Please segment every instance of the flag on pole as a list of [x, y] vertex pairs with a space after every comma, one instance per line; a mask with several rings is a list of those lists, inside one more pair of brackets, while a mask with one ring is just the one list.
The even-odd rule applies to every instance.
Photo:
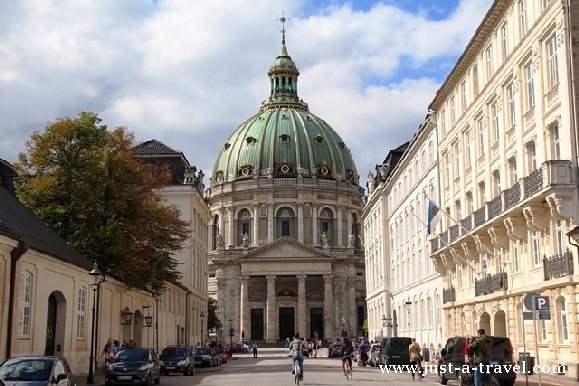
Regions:
[[431, 201], [429, 199], [428, 210], [427, 233], [430, 234], [436, 226], [439, 221], [444, 217], [445, 213], [439, 208]]

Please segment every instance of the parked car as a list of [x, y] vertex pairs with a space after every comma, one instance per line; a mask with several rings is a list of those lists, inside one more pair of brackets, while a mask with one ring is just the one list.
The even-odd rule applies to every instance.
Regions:
[[62, 357], [34, 357], [16, 357], [8, 359], [0, 365], [0, 377], [7, 386], [25, 385], [44, 386], [49, 386], [55, 384], [66, 386], [76, 386], [76, 378], [70, 369], [67, 360]]
[[337, 342], [330, 344], [330, 345], [328, 349], [328, 357], [330, 358], [337, 357], [341, 357], [342, 350], [342, 346], [341, 342]]
[[411, 343], [411, 337], [392, 337], [390, 338], [385, 338], [381, 343], [381, 352], [383, 363], [388, 366], [393, 365], [410, 365], [409, 347]]
[[[462, 381], [465, 375], [461, 371], [464, 365], [468, 365], [473, 353], [468, 350], [467, 338], [463, 336], [461, 337], [452, 337], [447, 339], [446, 345], [441, 351], [441, 357], [438, 362], [439, 376], [439, 382], [445, 386], [450, 379], [457, 380], [458, 385], [463, 385]], [[491, 354], [491, 365], [509, 365], [506, 367], [501, 367], [501, 372], [494, 375], [502, 386], [509, 386], [514, 385], [517, 373], [511, 368], [516, 364], [512, 345], [509, 337], [500, 337], [494, 336]], [[450, 364], [455, 371], [449, 373]]]
[[381, 358], [381, 344], [379, 343], [372, 343], [369, 350], [368, 355], [368, 362], [372, 368], [380, 365], [381, 363], [382, 365]]
[[195, 366], [206, 366], [213, 367], [219, 366], [220, 362], [217, 350], [213, 348], [196, 348], [193, 350], [193, 354], [195, 361]]
[[237, 344], [242, 346], [243, 352], [248, 352], [250, 347], [249, 346], [247, 343], [243, 342], [238, 342]]
[[234, 344], [230, 346], [230, 349], [231, 353], [239, 353], [244, 351], [243, 346], [240, 344]]
[[164, 348], [159, 357], [162, 361], [161, 368], [161, 372], [166, 376], [173, 372], [181, 373], [186, 376], [189, 375], [194, 375], [194, 360], [192, 352], [189, 348], [182, 346], [169, 346]]
[[145, 385], [150, 385], [153, 380], [155, 384], [160, 384], [161, 374], [161, 361], [153, 349], [149, 348], [126, 348], [118, 352], [110, 364], [106, 367], [105, 374], [105, 386], [124, 384], [130, 384], [139, 383]]
[[227, 363], [229, 356], [229, 355], [226, 349], [222, 347], [218, 348], [218, 351], [221, 361], [222, 364]]
[[7, 386], [5, 382], [0, 378], [0, 386]]

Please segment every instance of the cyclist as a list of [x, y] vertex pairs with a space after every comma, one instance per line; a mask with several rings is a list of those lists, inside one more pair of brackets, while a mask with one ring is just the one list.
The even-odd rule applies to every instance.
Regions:
[[415, 338], [411, 338], [411, 343], [409, 347], [409, 352], [412, 371], [412, 378], [415, 379], [415, 373], [417, 369], [420, 377], [422, 375], [422, 371], [421, 364], [422, 358], [420, 345], [417, 343]]
[[[344, 337], [342, 341], [342, 351], [341, 355], [342, 361], [348, 360], [350, 366], [350, 370], [352, 367], [352, 362], [353, 348], [352, 343], [350, 339], [346, 337]], [[345, 370], [344, 373], [345, 375]]]
[[304, 355], [303, 353], [304, 349], [304, 345], [303, 341], [299, 338], [299, 332], [296, 332], [292, 341], [289, 346], [290, 357], [292, 357], [292, 374], [295, 374], [295, 365], [297, 360], [299, 367], [300, 375], [299, 380], [303, 382], [304, 368], [303, 370]]
[[486, 337], [484, 328], [477, 331], [478, 336], [477, 338], [466, 336], [471, 339], [468, 348], [473, 350], [472, 363], [475, 369], [474, 374], [474, 378], [475, 386], [481, 386], [482, 374], [487, 374], [490, 366], [491, 354], [491, 350], [493, 341], [491, 337]]

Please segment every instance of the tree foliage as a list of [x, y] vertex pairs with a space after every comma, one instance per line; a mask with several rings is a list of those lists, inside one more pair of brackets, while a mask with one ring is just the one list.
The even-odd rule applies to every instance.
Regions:
[[214, 330], [222, 328], [222, 321], [218, 319], [217, 312], [218, 309], [216, 300], [210, 297], [209, 297], [208, 301], [207, 316], [208, 314], [207, 326], [208, 330]]
[[97, 261], [100, 267], [135, 288], [158, 290], [168, 281], [178, 281], [181, 276], [177, 269], [177, 262], [171, 255], [182, 248], [182, 243], [188, 236], [188, 223], [179, 219], [180, 212], [176, 207], [164, 205], [157, 191], [169, 183], [170, 175], [167, 168], [143, 162], [132, 155], [135, 144], [134, 135], [121, 126], [110, 132], [96, 113], [82, 112], [75, 118], [64, 117], [48, 123], [44, 132], [34, 132], [26, 143], [27, 152], [19, 154], [19, 160], [14, 166], [19, 176], [16, 187], [20, 200], [38, 216], [91, 261]]

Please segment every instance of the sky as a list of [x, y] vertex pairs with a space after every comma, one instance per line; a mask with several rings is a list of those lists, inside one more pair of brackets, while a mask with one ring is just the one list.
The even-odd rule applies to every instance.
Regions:
[[158, 140], [184, 153], [190, 163], [210, 176], [220, 148], [239, 125], [257, 112], [261, 102], [269, 96], [268, 70], [280, 50], [282, 25], [277, 19], [285, 15], [286, 44], [288, 52], [299, 68], [299, 97], [309, 104], [310, 111], [330, 124], [351, 150], [364, 188], [366, 184], [366, 175], [382, 162], [390, 150], [411, 139], [424, 119], [431, 101], [462, 53], [491, 5], [493, 0], [156, 0], [28, 0], [16, 1], [0, 0], [0, 157], [12, 163], [17, 161], [18, 153], [26, 151], [25, 142], [34, 131], [43, 131], [48, 123], [65, 116], [74, 117], [81, 111], [95, 112], [109, 128], [124, 126], [134, 133], [137, 141]]

